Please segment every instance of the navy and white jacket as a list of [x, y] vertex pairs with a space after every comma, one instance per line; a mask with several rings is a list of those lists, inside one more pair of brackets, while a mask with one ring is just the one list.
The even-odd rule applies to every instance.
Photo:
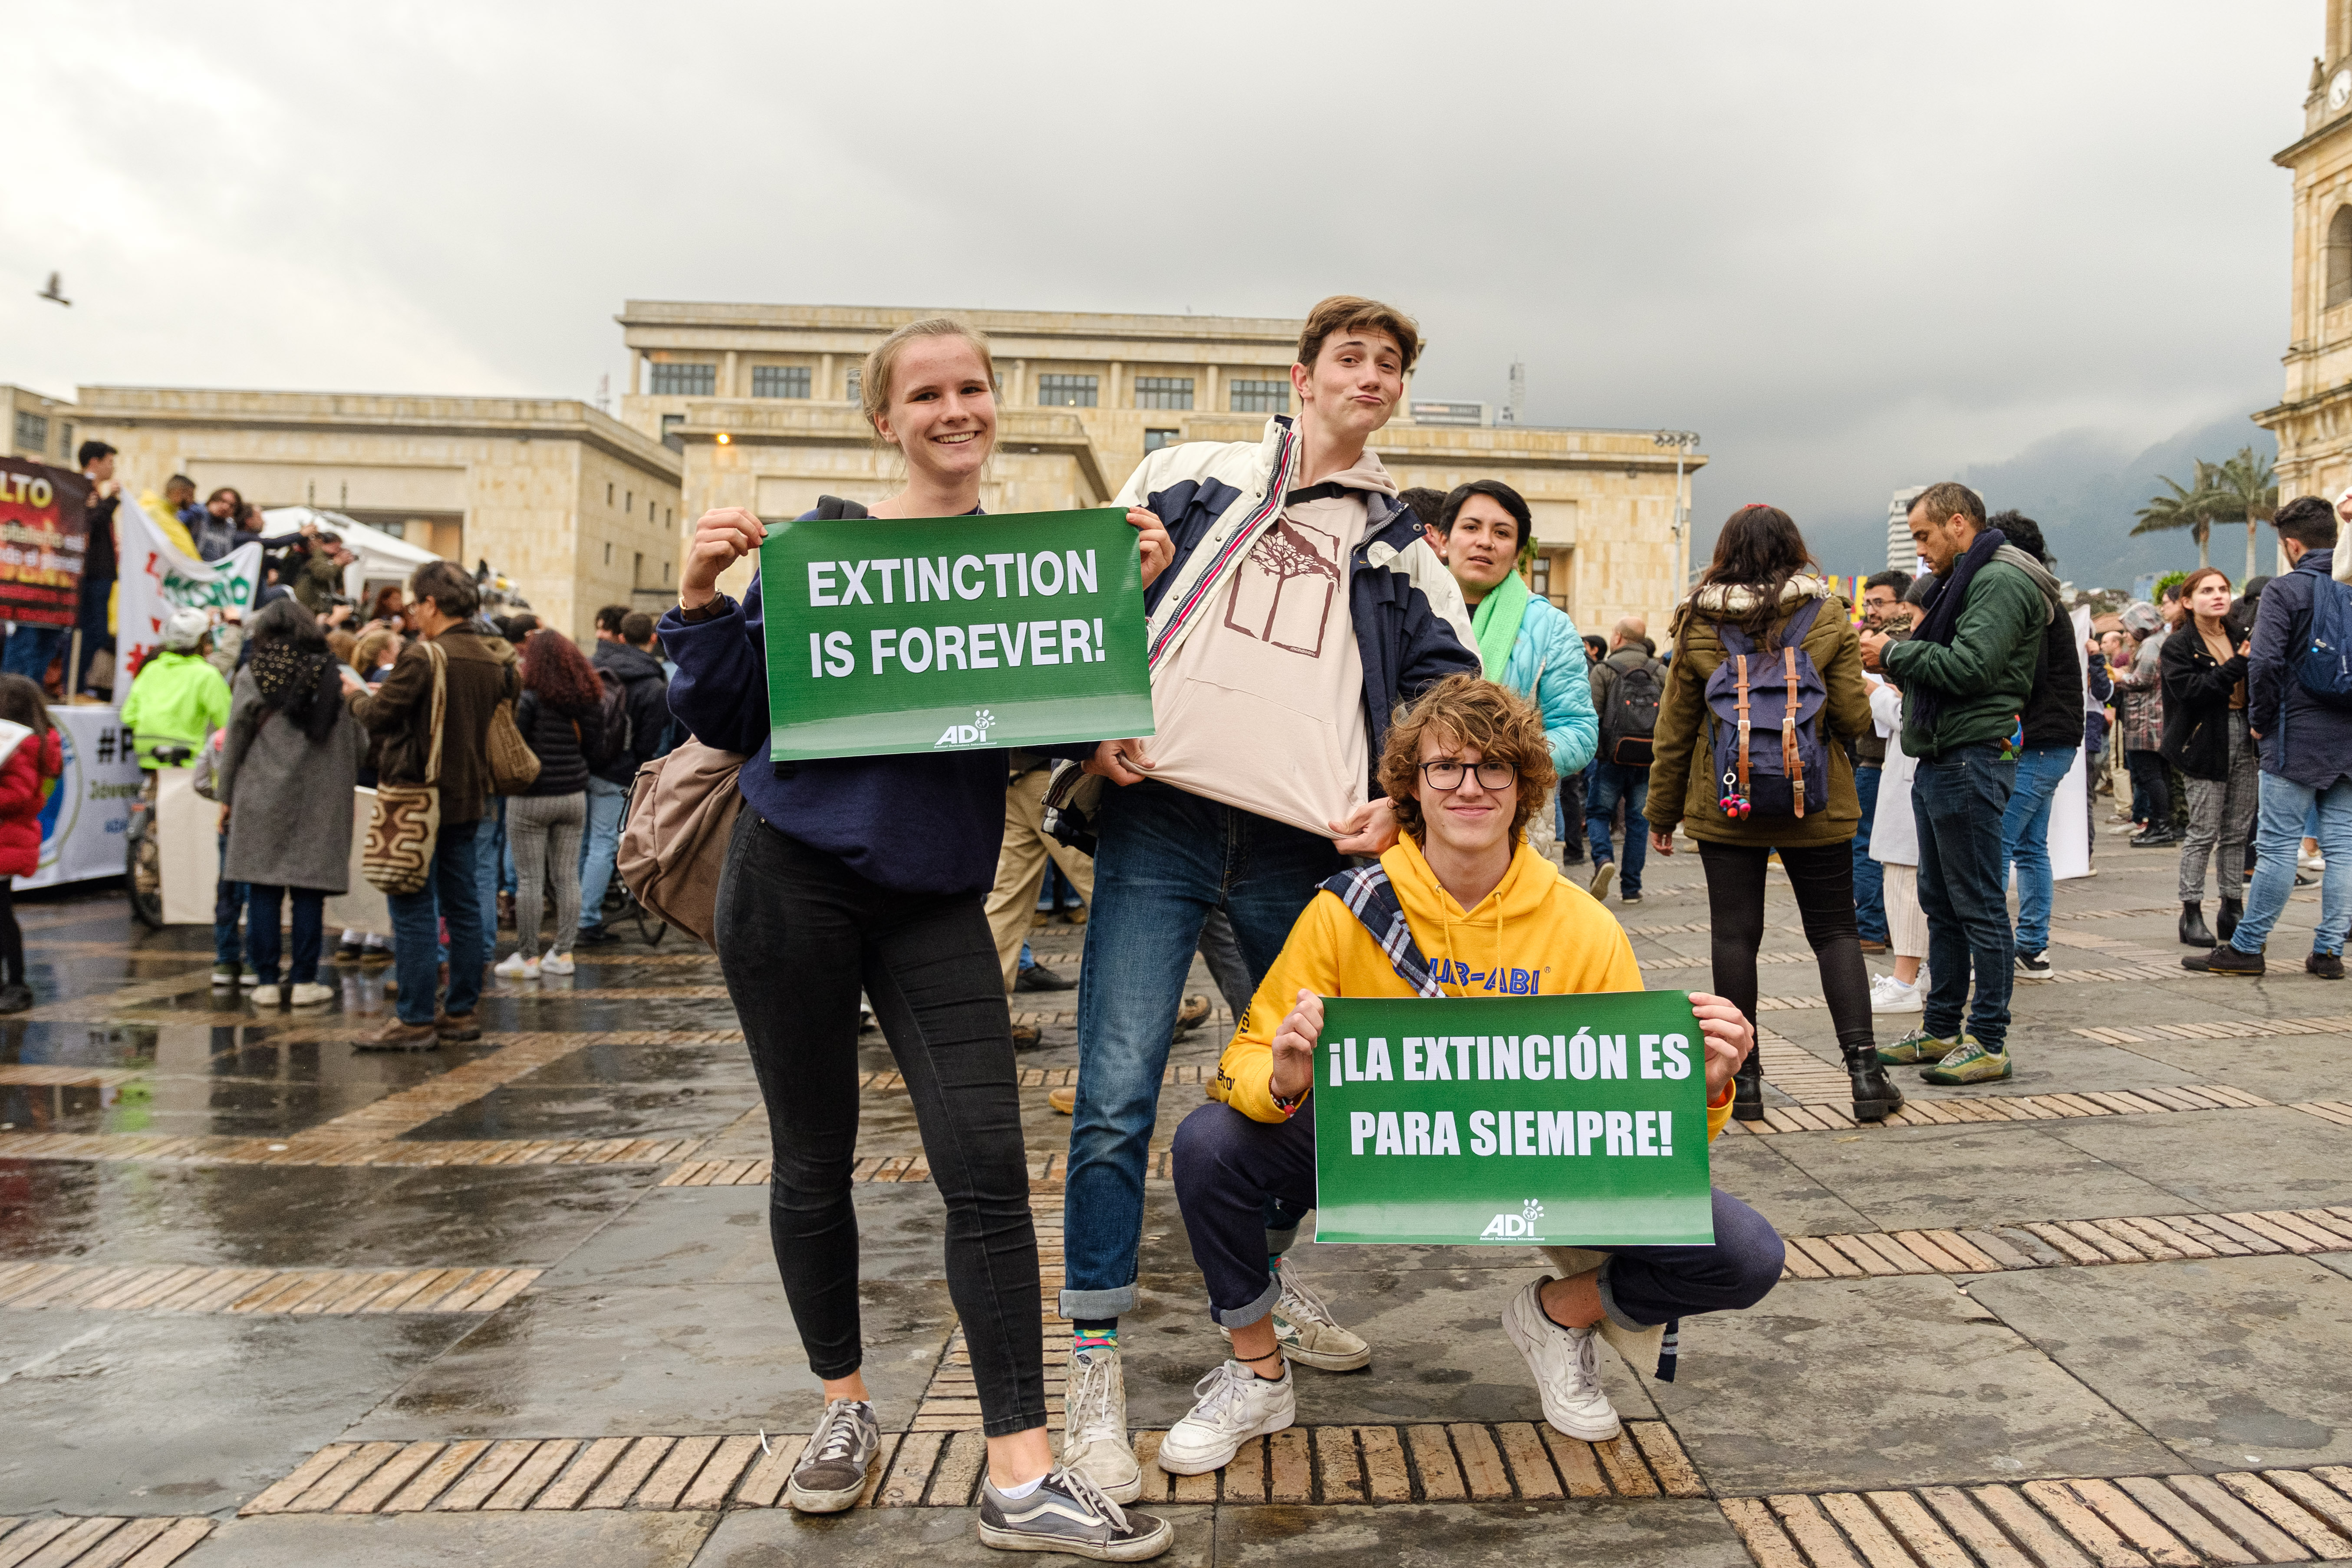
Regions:
[[2263, 770], [2322, 791], [2352, 773], [2352, 714], [2326, 704], [2303, 687], [2293, 667], [2308, 644], [2315, 595], [2320, 583], [2330, 579], [2337, 551], [2307, 550], [2291, 572], [2273, 578], [2263, 590], [2251, 640], [2246, 714], [2250, 727], [2258, 736]]
[[[1174, 545], [1175, 558], [1146, 594], [1150, 656], [1155, 671], [1192, 631], [1217, 587], [1280, 511], [1304, 462], [1303, 443], [1286, 416], [1274, 416], [1258, 443], [1184, 443], [1148, 454], [1118, 496], [1118, 505], [1149, 509], [1161, 520]], [[1412, 510], [1391, 496], [1366, 490], [1367, 531], [1351, 556], [1349, 617], [1362, 664], [1372, 799], [1381, 795], [1377, 772], [1388, 729], [1397, 710], [1450, 674], [1481, 672], [1475, 637], [1457, 584], [1427, 544]]]

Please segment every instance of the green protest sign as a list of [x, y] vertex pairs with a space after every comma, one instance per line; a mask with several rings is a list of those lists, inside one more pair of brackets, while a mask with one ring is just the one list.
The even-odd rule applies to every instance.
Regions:
[[1327, 999], [1313, 1104], [1317, 1143], [1317, 1240], [1325, 1242], [1582, 1246], [1708, 1244], [1713, 1241], [1703, 1039], [1685, 992], [1632, 992], [1486, 999]]
[[949, 518], [810, 520], [769, 523], [761, 564], [773, 762], [1150, 736], [1153, 724], [1137, 535], [1118, 508]]

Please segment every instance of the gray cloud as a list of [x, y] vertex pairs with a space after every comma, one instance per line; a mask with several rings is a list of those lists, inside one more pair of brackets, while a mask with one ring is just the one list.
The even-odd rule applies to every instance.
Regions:
[[[1535, 5], [786, 6], [159, 7], [92, 3], [17, 14], [15, 58], [61, 65], [17, 73], [9, 158], [23, 184], [1, 210], [0, 375], [51, 390], [92, 381], [583, 395], [624, 363], [611, 314], [628, 296], [1287, 314], [1339, 288], [1384, 294], [1418, 314], [1433, 339], [1420, 391], [1500, 399], [1507, 363], [1523, 357], [1538, 421], [1699, 428], [1715, 462], [1699, 485], [1699, 526], [1746, 499], [1779, 500], [1824, 539], [1874, 538], [1891, 487], [2010, 457], [2055, 431], [2086, 427], [2127, 448], [2274, 400], [2286, 331], [2287, 177], [2266, 159], [2296, 136], [2317, 5], [2138, 4]], [[79, 302], [65, 312], [31, 297], [55, 267]]]

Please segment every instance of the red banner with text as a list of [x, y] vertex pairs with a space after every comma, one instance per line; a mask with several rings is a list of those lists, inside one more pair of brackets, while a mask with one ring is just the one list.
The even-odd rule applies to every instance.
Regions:
[[34, 461], [0, 456], [0, 620], [64, 627], [75, 623], [87, 541], [85, 505], [89, 485], [80, 476]]

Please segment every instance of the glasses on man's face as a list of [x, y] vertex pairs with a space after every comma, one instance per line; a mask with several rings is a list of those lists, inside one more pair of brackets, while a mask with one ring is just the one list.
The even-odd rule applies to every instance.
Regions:
[[[1428, 786], [1440, 791], [1450, 792], [1459, 787], [1470, 767], [1458, 759], [1442, 759], [1420, 763], [1421, 773]], [[1497, 760], [1481, 760], [1475, 768], [1479, 786], [1489, 791], [1499, 791], [1513, 784], [1517, 776], [1515, 763]]]

